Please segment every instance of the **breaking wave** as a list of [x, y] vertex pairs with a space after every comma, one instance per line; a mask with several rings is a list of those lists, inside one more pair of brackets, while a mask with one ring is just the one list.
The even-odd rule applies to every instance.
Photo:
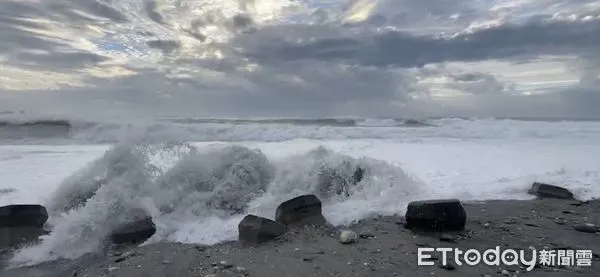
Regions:
[[[503, 119], [468, 119], [450, 118], [419, 120], [409, 119], [248, 119], [205, 119], [183, 118], [165, 118], [146, 122], [126, 123], [113, 121], [109, 122], [72, 121], [62, 120], [0, 121], [0, 142], [13, 143], [39, 143], [43, 144], [62, 143], [91, 143], [112, 144], [127, 140], [143, 138], [149, 143], [156, 143], [175, 137], [182, 141], [224, 141], [231, 142], [254, 141], [274, 142], [301, 138], [314, 139], [420, 139], [433, 137], [440, 138], [548, 138], [571, 137], [575, 134], [579, 138], [595, 138], [600, 135], [600, 123], [593, 121], [542, 121]], [[562, 130], [573, 131], [568, 133]]]
[[162, 241], [209, 244], [231, 240], [237, 238], [237, 224], [245, 214], [252, 213], [273, 219], [276, 206], [283, 201], [302, 194], [315, 194], [323, 201], [325, 217], [332, 223], [338, 225], [377, 214], [393, 214], [402, 212], [409, 200], [427, 193], [419, 183], [408, 177], [400, 168], [384, 162], [367, 158], [356, 159], [320, 147], [303, 154], [280, 160], [269, 160], [260, 150], [234, 145], [199, 148], [183, 143], [124, 143], [109, 150], [100, 158], [65, 180], [46, 204], [51, 215], [49, 222], [53, 232], [41, 238], [41, 243], [19, 250], [12, 259], [16, 265], [32, 264], [55, 259], [73, 259], [89, 253], [106, 251], [108, 235], [114, 228], [143, 214], [152, 216], [158, 231], [147, 243]]

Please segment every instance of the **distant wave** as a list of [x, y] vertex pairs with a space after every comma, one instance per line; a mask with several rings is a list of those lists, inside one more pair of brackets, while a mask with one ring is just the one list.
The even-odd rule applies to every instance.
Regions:
[[[147, 136], [162, 140], [168, 137], [176, 137], [182, 140], [280, 140], [307, 136], [308, 138], [315, 137], [308, 132], [293, 132], [283, 136], [278, 130], [284, 126], [317, 129], [325, 127], [338, 128], [400, 127], [423, 127], [432, 125], [424, 121], [396, 119], [337, 119], [333, 118], [313, 119], [230, 119], [206, 118], [171, 118], [169, 119], [159, 119], [152, 122], [136, 123], [97, 122], [57, 119], [31, 120], [8, 120], [0, 121], [0, 140], [9, 141], [35, 142], [40, 140], [64, 139], [82, 142], [109, 143], [117, 142], [132, 136]], [[260, 136], [256, 131], [261, 131]], [[269, 133], [275, 135], [269, 137]]]
[[55, 119], [39, 120], [10, 120], [0, 121], [0, 143], [33, 143], [38, 144], [89, 143], [112, 144], [128, 140], [143, 140], [148, 142], [161, 141], [282, 141], [296, 139], [323, 139], [334, 140], [357, 139], [382, 139], [409, 140], [435, 138], [454, 138], [459, 139], [470, 138], [554, 138], [567, 136], [571, 138], [600, 138], [600, 121], [581, 121], [552, 120], [539, 121], [506, 119], [442, 118], [421, 120], [411, 119], [343, 119], [334, 118], [312, 119], [225, 119], [203, 118], [162, 118], [151, 121], [131, 123]]
[[432, 125], [424, 121], [413, 119], [351, 119], [329, 118], [307, 119], [282, 118], [280, 119], [223, 119], [201, 118], [185, 118], [181, 119], [169, 119], [169, 121], [186, 124], [199, 124], [203, 123], [224, 124], [278, 124], [326, 126], [339, 127], [355, 127], [359, 126], [366, 127], [391, 127], [414, 126], [430, 126]]

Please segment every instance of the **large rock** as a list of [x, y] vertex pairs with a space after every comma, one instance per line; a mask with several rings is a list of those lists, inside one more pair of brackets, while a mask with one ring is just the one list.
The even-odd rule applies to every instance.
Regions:
[[416, 230], [438, 232], [463, 230], [466, 223], [466, 212], [460, 201], [456, 199], [445, 199], [441, 200], [431, 200], [410, 202], [408, 206], [405, 218], [406, 218], [406, 228]]
[[40, 236], [46, 234], [46, 231], [39, 227], [0, 227], [0, 249], [13, 248], [18, 248], [18, 247], [36, 242]]
[[255, 244], [265, 242], [271, 240], [284, 234], [287, 230], [287, 226], [281, 223], [261, 217], [253, 215], [247, 215], [238, 225], [238, 230], [239, 234], [238, 237], [240, 241]]
[[326, 224], [326, 221], [322, 214], [322, 205], [320, 200], [314, 195], [303, 195], [284, 202], [277, 207], [276, 212], [275, 221], [291, 226], [314, 225], [322, 225]]
[[48, 214], [46, 208], [40, 205], [11, 205], [7, 206], [0, 207], [0, 227], [37, 227], [41, 228], [46, 222], [48, 218]]
[[118, 244], [133, 243], [131, 244], [139, 243], [143, 242], [155, 234], [156, 228], [151, 217], [146, 217], [146, 218], [132, 222], [117, 229], [111, 234], [111, 239], [113, 243]]
[[558, 186], [541, 183], [535, 182], [532, 186], [529, 191], [530, 194], [543, 198], [548, 198], [569, 199], [573, 199], [573, 193], [567, 189]]

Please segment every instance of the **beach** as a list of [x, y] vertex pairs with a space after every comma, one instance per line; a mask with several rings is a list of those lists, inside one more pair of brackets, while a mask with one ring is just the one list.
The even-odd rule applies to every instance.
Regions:
[[[349, 226], [329, 227], [303, 227], [292, 230], [276, 240], [256, 246], [248, 246], [236, 241], [209, 246], [196, 244], [161, 243], [144, 246], [134, 246], [121, 249], [112, 249], [104, 254], [91, 254], [76, 260], [45, 263], [31, 267], [4, 270], [1, 276], [43, 277], [84, 276], [145, 277], [196, 276], [433, 276], [600, 276], [600, 246], [597, 242], [600, 234], [577, 232], [572, 226], [583, 223], [600, 224], [600, 201], [582, 201], [553, 199], [537, 199], [533, 200], [507, 200], [464, 203], [468, 218], [465, 231], [429, 234], [416, 233], [404, 228], [403, 216], [388, 216], [365, 219]], [[453, 259], [449, 259], [450, 266], [442, 266], [440, 253], [433, 254], [434, 266], [418, 266], [418, 248], [429, 247], [443, 247], [458, 248], [462, 250], [475, 249], [481, 252], [497, 246], [503, 249], [523, 250], [531, 254], [530, 248], [553, 250], [590, 250], [594, 253], [590, 266], [543, 266], [538, 263], [530, 272], [525, 264], [490, 266], [482, 263], [472, 266], [465, 264], [459, 266]], [[351, 229], [360, 236], [354, 244], [343, 244], [339, 242], [339, 230]]]

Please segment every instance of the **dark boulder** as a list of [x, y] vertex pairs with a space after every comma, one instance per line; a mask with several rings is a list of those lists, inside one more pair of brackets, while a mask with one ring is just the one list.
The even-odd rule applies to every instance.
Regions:
[[287, 231], [287, 226], [281, 223], [261, 217], [253, 215], [247, 215], [238, 225], [238, 236], [239, 240], [243, 242], [256, 244], [268, 241], [278, 237], [283, 234]]
[[322, 225], [326, 224], [326, 220], [322, 214], [322, 205], [320, 200], [314, 195], [303, 195], [284, 202], [277, 207], [275, 217], [276, 221], [284, 224], [293, 226], [312, 225]]
[[12, 249], [20, 247], [24, 245], [30, 244], [34, 243], [38, 241], [40, 236], [47, 234], [47, 233], [43, 228], [37, 227], [0, 227], [0, 249]]
[[459, 231], [464, 229], [466, 222], [466, 212], [460, 201], [456, 199], [444, 199], [442, 200], [437, 200], [415, 201], [409, 203], [405, 217], [406, 221], [405, 227], [409, 229], [424, 231], [438, 232], [451, 231]]
[[558, 186], [541, 183], [536, 182], [530, 187], [529, 194], [537, 196], [541, 198], [548, 198], [569, 199], [573, 199], [574, 194], [567, 189]]
[[37, 227], [41, 228], [46, 222], [48, 218], [48, 214], [46, 208], [40, 205], [11, 205], [7, 206], [0, 207], [0, 227]]
[[143, 242], [155, 234], [156, 228], [151, 217], [146, 217], [146, 218], [132, 222], [121, 227], [116, 229], [111, 235], [111, 241], [116, 244], [121, 244], [130, 243], [134, 244]]

